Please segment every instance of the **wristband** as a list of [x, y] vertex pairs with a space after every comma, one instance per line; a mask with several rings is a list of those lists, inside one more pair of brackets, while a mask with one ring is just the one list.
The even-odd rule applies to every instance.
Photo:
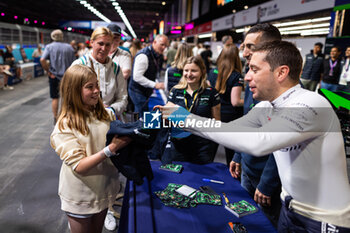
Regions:
[[103, 150], [103, 151], [107, 158], [108, 157], [109, 158], [114, 155], [111, 151], [110, 152], [109, 146], [106, 146]]

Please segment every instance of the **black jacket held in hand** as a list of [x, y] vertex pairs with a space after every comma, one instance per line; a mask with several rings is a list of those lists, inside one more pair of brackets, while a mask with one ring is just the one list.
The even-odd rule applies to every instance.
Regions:
[[116, 167], [124, 176], [130, 180], [132, 180], [135, 184], [140, 185], [143, 183], [143, 177], [147, 177], [148, 181], [153, 179], [153, 174], [149, 160], [147, 156], [147, 151], [153, 143], [155, 136], [149, 131], [142, 129], [142, 122], [138, 121], [130, 123], [123, 123], [118, 120], [110, 122], [110, 129], [107, 134], [107, 140], [106, 145], [109, 145], [115, 135], [122, 136], [127, 136], [132, 138], [133, 140], [131, 143], [119, 151], [117, 156], [114, 156], [110, 158], [113, 163]]

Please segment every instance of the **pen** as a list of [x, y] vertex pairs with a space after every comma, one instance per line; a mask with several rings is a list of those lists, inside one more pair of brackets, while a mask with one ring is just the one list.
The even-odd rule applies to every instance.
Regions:
[[222, 181], [214, 180], [206, 178], [204, 178], [201, 180], [208, 182], [216, 183], [220, 184], [224, 184], [224, 182]]
[[233, 227], [233, 223], [231, 222], [228, 223], [228, 224], [233, 232], [235, 232]]
[[225, 193], [223, 193], [223, 194], [226, 204], [229, 204], [229, 201]]

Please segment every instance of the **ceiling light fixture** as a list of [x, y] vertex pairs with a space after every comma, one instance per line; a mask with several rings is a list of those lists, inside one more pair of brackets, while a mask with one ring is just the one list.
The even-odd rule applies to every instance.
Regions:
[[91, 11], [93, 13], [98, 17], [104, 21], [108, 23], [109, 23], [112, 21], [106, 17], [97, 10], [90, 4], [86, 1], [85, 0], [81, 1], [82, 0], [76, 0], [80, 2], [80, 4], [84, 5], [84, 7]]
[[279, 30], [280, 32], [289, 31], [305, 29], [311, 29], [325, 27], [329, 27], [330, 25], [330, 23], [322, 23], [320, 24], [314, 24], [310, 25], [298, 26], [283, 28], [279, 28]]
[[166, 5], [166, 2], [163, 1], [162, 4], [163, 6]]
[[302, 30], [286, 31], [280, 33], [283, 35], [292, 35], [299, 34], [303, 36], [306, 35], [310, 35], [323, 34], [327, 34], [329, 33], [329, 29], [327, 26], [326, 28], [322, 28]]
[[[111, 1], [113, 6], [114, 6], [115, 9], [118, 13], [125, 25], [133, 37], [133, 38], [137, 38], [137, 37], [134, 31], [122, 9], [118, 2], [114, 1]], [[122, 32], [123, 34], [128, 35], [126, 32], [122, 30]]]
[[199, 35], [198, 34], [198, 38], [207, 38], [212, 37], [212, 33], [208, 33]]
[[329, 16], [327, 17], [323, 17], [312, 19], [301, 20], [289, 22], [273, 24], [276, 27], [281, 27], [297, 25], [309, 23], [312, 23], [326, 21], [328, 21], [332, 18]]

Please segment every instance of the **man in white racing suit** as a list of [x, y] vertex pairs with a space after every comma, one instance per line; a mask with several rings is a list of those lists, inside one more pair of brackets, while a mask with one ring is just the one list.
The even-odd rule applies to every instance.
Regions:
[[245, 77], [253, 94], [253, 98], [262, 101], [258, 104], [244, 117], [228, 123], [218, 122], [211, 118], [212, 123], [207, 125], [216, 126], [221, 124], [220, 128], [206, 128], [197, 123], [210, 120], [191, 114], [184, 109], [177, 106], [165, 107], [160, 107], [164, 117], [172, 121], [184, 121], [184, 129], [202, 137], [212, 140], [226, 147], [258, 156], [273, 153], [275, 157], [282, 186], [281, 198], [283, 205], [281, 211], [278, 227], [278, 232], [350, 232], [350, 187], [347, 174], [345, 151], [339, 121], [335, 113], [326, 99], [316, 93], [301, 88], [298, 83], [302, 65], [302, 58], [297, 48], [291, 43], [284, 41], [276, 41], [262, 44], [255, 48], [250, 63], [250, 70]]

